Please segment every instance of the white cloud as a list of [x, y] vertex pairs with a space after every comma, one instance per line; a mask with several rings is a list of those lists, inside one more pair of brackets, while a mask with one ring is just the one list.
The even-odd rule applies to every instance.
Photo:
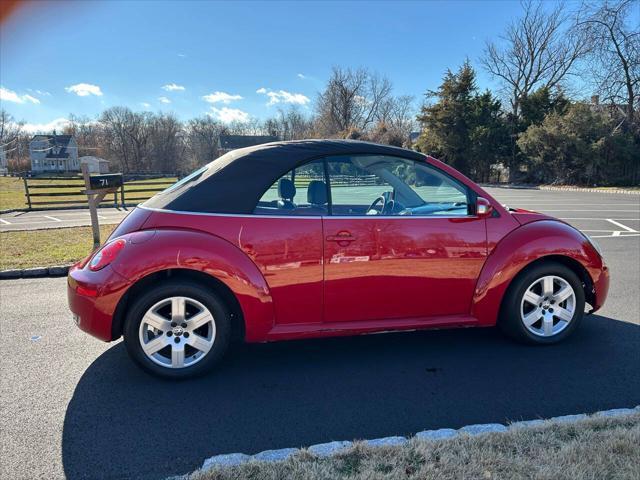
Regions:
[[221, 103], [228, 104], [232, 102], [232, 101], [241, 100], [243, 97], [239, 95], [233, 95], [225, 92], [217, 91], [213, 92], [213, 93], [206, 95], [202, 97], [206, 102], [213, 103]]
[[266, 94], [269, 98], [267, 105], [274, 105], [280, 103], [284, 103], [301, 105], [305, 105], [309, 103], [310, 99], [304, 95], [300, 93], [294, 93], [288, 92], [284, 90], [274, 91], [267, 89], [263, 87], [255, 92], [261, 94]]
[[211, 107], [211, 112], [213, 112], [208, 115], [211, 115], [223, 122], [228, 123], [236, 121], [241, 122], [247, 122], [251, 116], [247, 112], [237, 109], [226, 107], [219, 109], [215, 107]]
[[158, 97], [158, 99], [161, 103], [166, 104], [170, 104], [171, 102], [171, 100], [166, 97], [162, 96], [160, 97]]
[[371, 103], [366, 97], [358, 95], [357, 94], [354, 98], [355, 102], [361, 105], [367, 105]]
[[301, 79], [305, 79], [307, 77], [304, 74], [300, 73], [299, 74], [298, 72], [297, 77]]
[[41, 103], [40, 100], [30, 95], [26, 94], [21, 97], [26, 101], [28, 101], [35, 104], [39, 104]]
[[185, 58], [186, 56], [185, 54], [179, 53], [176, 55], [179, 57]]
[[180, 85], [174, 84], [176, 83], [170, 83], [172, 84], [167, 84], [161, 87], [163, 89], [166, 91], [184, 91], [185, 89], [185, 87]]
[[150, 104], [146, 102], [141, 102], [140, 104], [142, 107], [147, 108], [147, 109], [151, 107], [151, 104]]
[[63, 129], [71, 122], [67, 119], [62, 117], [51, 121], [52, 122], [38, 124], [36, 123], [27, 123], [22, 126], [23, 130], [30, 134], [43, 133], [51, 133], [54, 129], [59, 133], [63, 131]]
[[32, 96], [27, 94], [21, 95], [11, 90], [7, 89], [3, 87], [0, 87], [0, 101], [4, 101], [18, 103], [22, 104], [23, 103], [28, 102], [36, 104], [41, 104], [40, 100]]
[[32, 93], [35, 93], [41, 96], [51, 96], [51, 93], [37, 89], [26, 88], [28, 89], [26, 90]]
[[78, 83], [80, 84], [73, 85], [65, 88], [66, 91], [70, 93], [74, 93], [81, 97], [93, 95], [98, 96], [102, 96], [103, 94], [99, 86], [91, 84], [83, 83]]

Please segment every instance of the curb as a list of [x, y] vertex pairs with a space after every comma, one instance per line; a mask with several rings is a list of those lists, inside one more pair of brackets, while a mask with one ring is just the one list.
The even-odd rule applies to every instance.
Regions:
[[535, 190], [558, 191], [583, 192], [594, 193], [626, 194], [635, 195], [640, 195], [640, 190], [620, 189], [608, 189], [584, 187], [568, 186], [538, 185], [499, 184], [478, 183], [481, 187], [510, 189], [519, 190]]
[[568, 191], [581, 192], [600, 193], [621, 194], [636, 195], [640, 195], [640, 190], [611, 189], [606, 190], [595, 188], [588, 188], [574, 187], [566, 186], [568, 187], [557, 186], [539, 186], [538, 188], [541, 190], [556, 191]]
[[[570, 424], [589, 418], [607, 417], [608, 418], [640, 413], [640, 404], [634, 408], [620, 408], [596, 412], [592, 414], [579, 414], [554, 417], [545, 420], [538, 419], [514, 422], [506, 425], [497, 423], [467, 425], [458, 429], [443, 428], [435, 430], [428, 430], [416, 433], [413, 438], [421, 440], [434, 441], [449, 439], [464, 435], [471, 436], [503, 432], [513, 429], [528, 428], [534, 428], [542, 425], [547, 422], [554, 422], [560, 424]], [[236, 466], [249, 462], [277, 462], [285, 460], [291, 456], [304, 450], [318, 457], [327, 457], [338, 453], [354, 445], [353, 441], [335, 441], [327, 443], [317, 444], [303, 449], [295, 448], [287, 448], [264, 451], [254, 455], [249, 455], [241, 453], [221, 454], [206, 459], [203, 463], [200, 471]], [[365, 445], [379, 447], [398, 446], [408, 442], [409, 438], [401, 436], [392, 436], [364, 441]], [[189, 474], [172, 477], [176, 479], [181, 478], [187, 478]]]
[[33, 278], [56, 277], [66, 276], [71, 265], [66, 265], [62, 266], [38, 267], [23, 269], [13, 269], [0, 271], [0, 280], [4, 280], [24, 278]]

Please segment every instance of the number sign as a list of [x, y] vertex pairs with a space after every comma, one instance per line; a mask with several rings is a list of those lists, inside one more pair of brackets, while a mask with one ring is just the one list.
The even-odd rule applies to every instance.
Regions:
[[105, 174], [101, 175], [94, 175], [90, 176], [90, 186], [92, 190], [109, 189], [120, 187], [123, 183], [123, 179], [122, 174]]

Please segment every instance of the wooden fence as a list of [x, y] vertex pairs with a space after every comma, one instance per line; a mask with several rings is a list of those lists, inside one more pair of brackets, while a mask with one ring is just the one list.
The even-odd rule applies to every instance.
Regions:
[[[338, 174], [336, 175], [331, 175], [331, 185], [335, 187], [346, 186], [365, 186], [384, 185], [383, 181], [375, 175], [362, 175], [358, 176], [354, 175], [348, 175]], [[326, 180], [324, 176], [320, 174], [306, 174], [296, 174], [294, 181], [294, 183], [297, 188], [306, 187], [311, 180], [317, 180], [324, 181]]]
[[[33, 177], [23, 176], [26, 202], [28, 209], [39, 209], [73, 207], [88, 205], [84, 182], [80, 176], [62, 177], [47, 176]], [[149, 198], [154, 194], [165, 189], [178, 180], [177, 176], [146, 175], [124, 175], [124, 184], [114, 194], [107, 197], [101, 202], [101, 206], [113, 205], [115, 207], [122, 207], [134, 205]]]

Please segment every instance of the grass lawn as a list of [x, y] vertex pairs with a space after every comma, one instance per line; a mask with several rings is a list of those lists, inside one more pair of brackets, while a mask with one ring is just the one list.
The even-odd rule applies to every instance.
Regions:
[[636, 191], [640, 190], [640, 186], [627, 186], [625, 187], [595, 187], [596, 189], [605, 191], [612, 190], [627, 190]]
[[[14, 177], [0, 177], [0, 209], [27, 208], [23, 179]], [[174, 177], [136, 180], [134, 185], [125, 184], [125, 201], [129, 202], [127, 197], [140, 199], [131, 201], [138, 203], [152, 196], [158, 192], [135, 192], [135, 190], [143, 190], [153, 188], [165, 189], [178, 180]], [[84, 189], [84, 185], [76, 180], [39, 180], [35, 178], [28, 181], [30, 186], [36, 185], [77, 184], [77, 187], [63, 188], [30, 188], [30, 193], [76, 193]], [[72, 195], [74, 196], [40, 197], [31, 197], [32, 202], [61, 201], [65, 200], [86, 202], [86, 196]], [[103, 203], [113, 203], [113, 195], [108, 195]], [[145, 188], [146, 183], [163, 183], [159, 185], [150, 185]], [[56, 206], [58, 208], [65, 208], [64, 204]], [[120, 201], [120, 195], [118, 191], [118, 201]]]
[[[64, 265], [73, 263], [87, 256], [93, 249], [92, 231], [90, 227], [73, 227], [67, 228], [28, 231], [8, 232], [0, 232], [0, 270], [46, 266]], [[103, 242], [117, 225], [102, 225], [101, 230], [101, 241]]]
[[402, 479], [547, 479], [551, 480], [576, 479], [640, 479], [640, 413], [616, 418], [593, 417], [573, 424], [547, 423], [535, 428], [514, 428], [505, 432], [474, 436], [462, 435], [449, 440], [431, 441], [413, 439], [400, 447], [368, 447], [360, 443], [333, 457], [320, 458], [304, 451], [280, 463], [250, 462], [239, 466], [198, 471], [188, 476], [188, 480], [274, 479], [347, 479], [351, 480]]
[[25, 193], [22, 179], [11, 177], [0, 177], [0, 209], [22, 208], [26, 206], [25, 201]]

